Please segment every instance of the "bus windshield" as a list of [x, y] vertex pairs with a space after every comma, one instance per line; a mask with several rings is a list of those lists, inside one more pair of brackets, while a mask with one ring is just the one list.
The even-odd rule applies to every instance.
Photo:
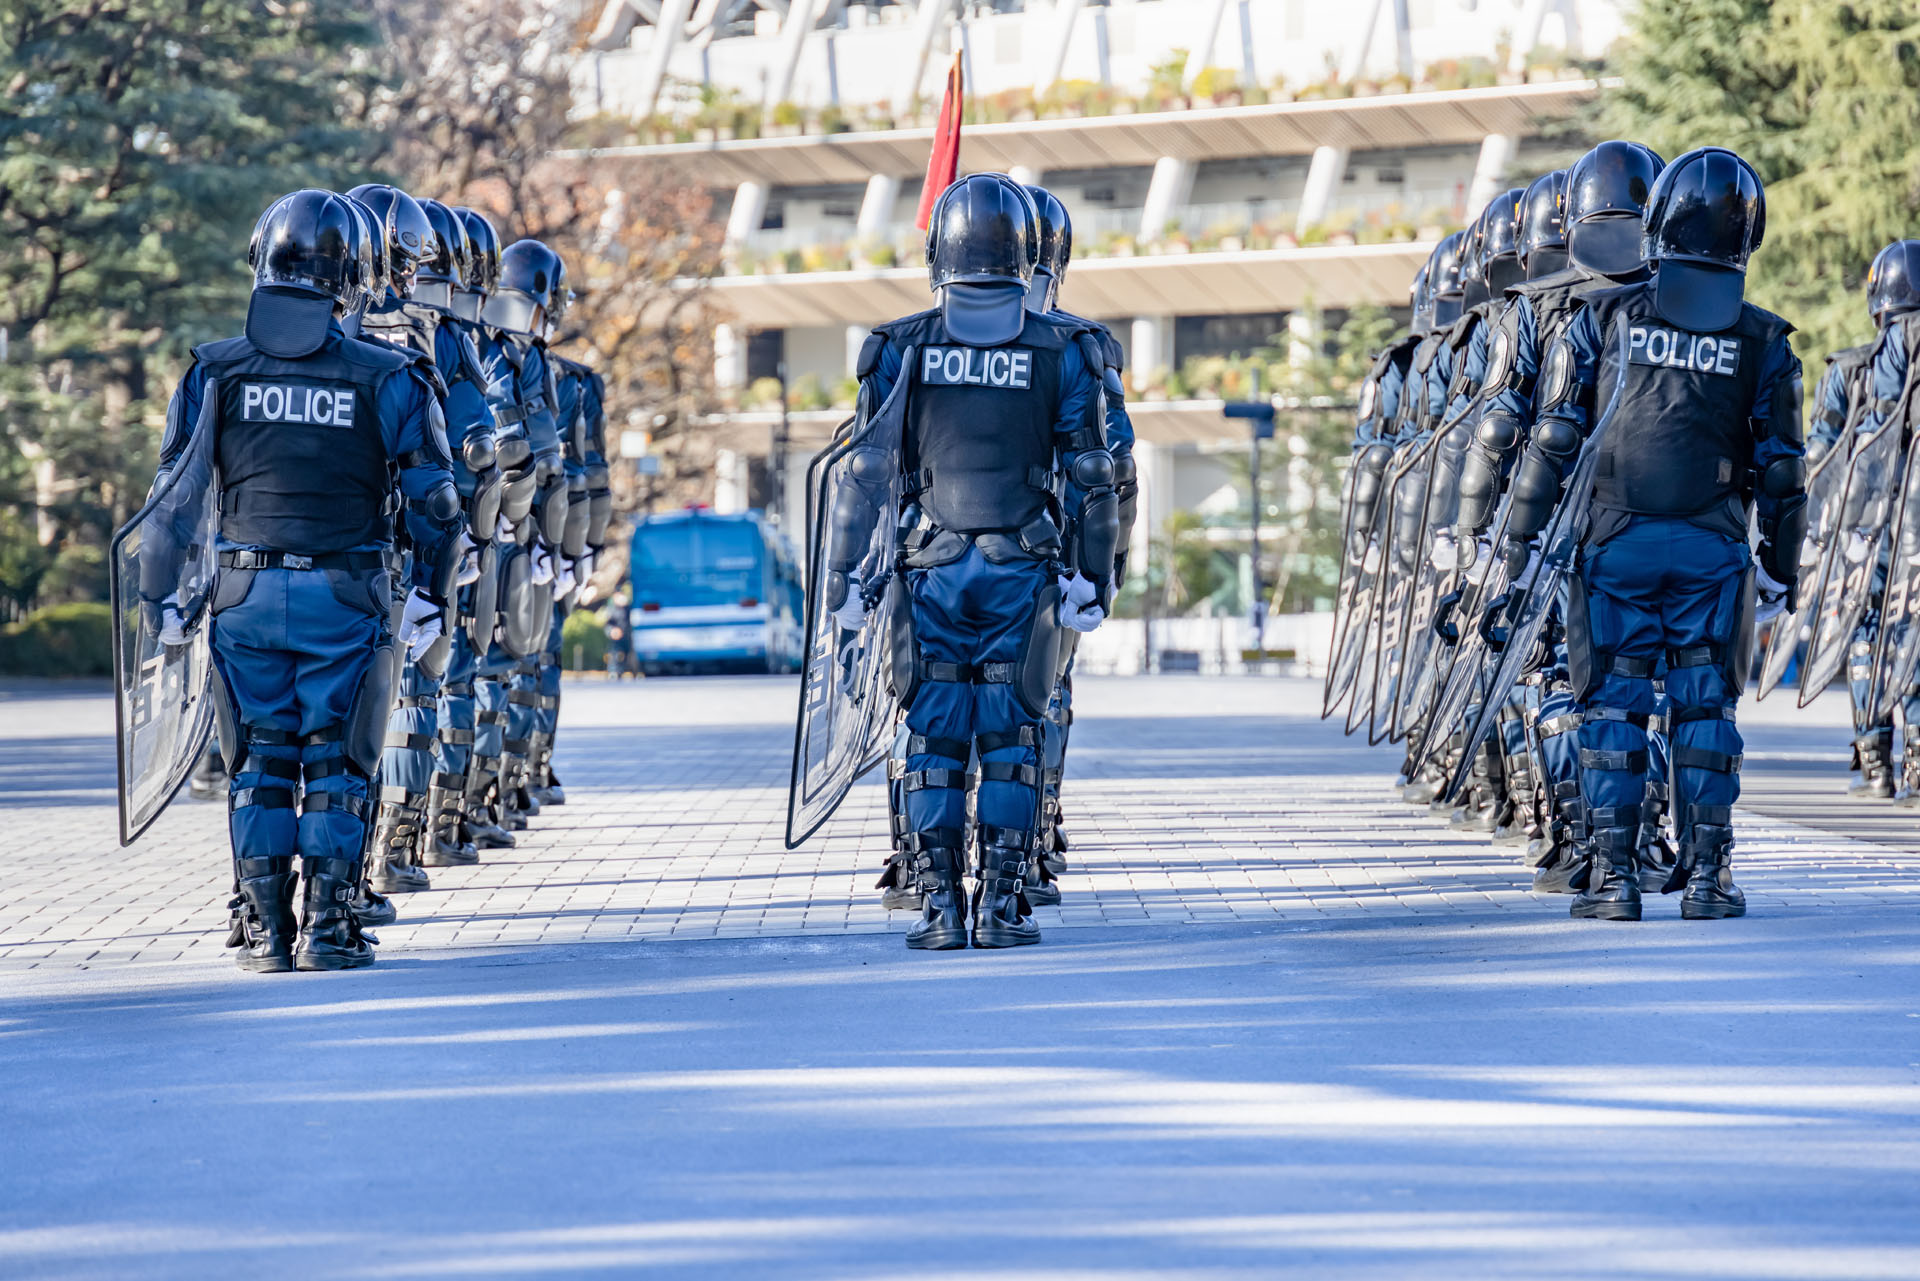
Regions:
[[697, 518], [642, 525], [633, 538], [632, 575], [636, 603], [675, 605], [735, 604], [762, 596], [760, 580], [763, 549], [759, 530], [753, 521]]

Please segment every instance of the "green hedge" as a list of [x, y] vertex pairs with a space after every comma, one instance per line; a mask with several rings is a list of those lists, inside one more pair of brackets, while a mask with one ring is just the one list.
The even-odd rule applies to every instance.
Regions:
[[102, 602], [58, 604], [38, 611], [0, 631], [0, 675], [43, 677], [95, 677], [112, 675], [112, 624], [110, 607]]
[[[571, 613], [563, 623], [561, 660], [563, 669], [596, 671], [605, 669], [607, 643], [603, 621], [594, 611], [581, 609]], [[576, 650], [581, 658], [576, 664]]]

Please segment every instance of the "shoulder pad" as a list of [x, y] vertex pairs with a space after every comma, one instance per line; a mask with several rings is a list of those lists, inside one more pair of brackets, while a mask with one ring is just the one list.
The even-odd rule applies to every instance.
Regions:
[[1123, 373], [1125, 369], [1125, 351], [1110, 329], [1103, 325], [1099, 329], [1106, 365], [1109, 370]]
[[427, 391], [436, 407], [444, 400], [447, 391], [437, 371], [431, 363], [425, 363], [416, 361], [406, 366], [406, 373]]
[[375, 340], [352, 338], [340, 342], [334, 347], [338, 355], [347, 362], [363, 368], [391, 372], [427, 358], [414, 350]]
[[1102, 382], [1109, 396], [1123, 399], [1125, 392], [1120, 369], [1112, 365], [1107, 365], [1102, 371]]
[[1105, 350], [1099, 331], [1089, 328], [1078, 331], [1074, 337], [1091, 372], [1100, 377], [1108, 367], [1105, 358]]
[[[1796, 327], [1790, 322], [1774, 313], [1748, 302], [1743, 302], [1743, 307], [1748, 318], [1752, 319], [1762, 331], [1765, 339], [1769, 342], [1784, 338], [1796, 332]], [[1920, 334], [1920, 326], [1916, 326], [1916, 332]]]
[[217, 362], [242, 356], [253, 350], [252, 344], [243, 336], [200, 344], [192, 349], [192, 354], [197, 361], [206, 362]]
[[864, 340], [856, 361], [855, 375], [859, 378], [864, 378], [870, 375], [878, 366], [881, 354], [887, 343], [887, 335], [877, 329], [868, 334]]

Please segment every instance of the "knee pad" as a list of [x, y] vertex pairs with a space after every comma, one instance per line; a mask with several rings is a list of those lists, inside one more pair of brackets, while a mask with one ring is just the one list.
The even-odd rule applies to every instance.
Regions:
[[1062, 673], [1062, 646], [1058, 616], [1062, 594], [1056, 581], [1049, 580], [1041, 590], [1015, 665], [1014, 693], [1022, 708], [1035, 719], [1043, 718]]
[[919, 662], [911, 599], [903, 578], [897, 574], [886, 587], [890, 611], [888, 673], [891, 690], [901, 706], [910, 708], [919, 687]]
[[378, 768], [385, 741], [386, 724], [393, 700], [397, 664], [395, 648], [390, 641], [375, 647], [350, 707], [343, 731], [343, 745], [346, 756], [367, 776], [372, 776]]

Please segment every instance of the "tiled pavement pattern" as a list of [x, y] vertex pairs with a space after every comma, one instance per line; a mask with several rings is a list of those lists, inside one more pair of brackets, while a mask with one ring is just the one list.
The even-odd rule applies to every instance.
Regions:
[[[1516, 917], [1560, 917], [1566, 900], [1531, 895], [1514, 850], [1455, 833], [1392, 798], [1388, 785], [1396, 754], [1354, 743], [1317, 719], [1317, 688], [1304, 681], [1188, 678], [1082, 680], [1067, 800], [1073, 862], [1064, 905], [1039, 912], [1046, 929], [1512, 912]], [[433, 891], [401, 899], [404, 921], [379, 931], [384, 955], [531, 944], [900, 931], [906, 917], [884, 913], [871, 885], [886, 851], [883, 790], [869, 779], [822, 832], [797, 851], [782, 849], [794, 684], [751, 678], [568, 683], [557, 762], [571, 801], [536, 818], [517, 849], [489, 854], [479, 868], [435, 870]], [[181, 800], [130, 850], [115, 846], [110, 704], [103, 693], [14, 687], [0, 701], [0, 969], [140, 964], [223, 965], [224, 904], [229, 892], [223, 806]], [[1920, 904], [1920, 844], [1869, 843], [1748, 811], [1740, 821], [1739, 877], [1757, 914], [1791, 905]], [[1829, 708], [1790, 716], [1776, 703], [1750, 719], [1750, 754], [1844, 760], [1845, 733]], [[1671, 899], [1649, 905], [1649, 917], [1677, 913]], [[1766, 776], [1750, 782], [1763, 809]]]

